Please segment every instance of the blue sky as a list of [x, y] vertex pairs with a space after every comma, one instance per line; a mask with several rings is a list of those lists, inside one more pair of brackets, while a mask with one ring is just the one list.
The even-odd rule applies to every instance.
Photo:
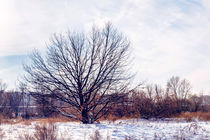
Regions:
[[79, 31], [88, 31], [93, 24], [101, 26], [106, 22], [110, 21], [131, 40], [134, 60], [133, 71], [137, 73], [134, 81], [137, 83], [146, 80], [149, 82], [161, 84], [162, 86], [166, 86], [166, 81], [173, 75], [188, 79], [191, 83], [194, 91], [199, 92], [203, 91], [209, 94], [210, 88], [210, 0], [99, 0], [46, 0], [0, 0], [0, 78], [8, 84], [10, 89], [15, 88], [16, 80], [23, 74], [22, 69], [22, 65], [23, 61], [27, 61], [27, 56], [35, 48], [41, 51], [45, 51], [45, 44], [49, 42], [49, 38], [56, 32], [61, 33], [69, 29]]

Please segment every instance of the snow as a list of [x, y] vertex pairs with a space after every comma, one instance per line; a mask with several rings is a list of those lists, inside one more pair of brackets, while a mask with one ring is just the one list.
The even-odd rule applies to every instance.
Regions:
[[[210, 122], [198, 121], [188, 122], [181, 120], [155, 120], [133, 119], [128, 120], [119, 120], [114, 122], [108, 121], [104, 121], [100, 123], [96, 124], [82, 124], [78, 122], [58, 122], [54, 124], [57, 126], [57, 133], [58, 139], [64, 139], [68, 140], [70, 138], [73, 140], [90, 139], [95, 133], [95, 131], [98, 131], [102, 139], [107, 139], [118, 140], [125, 139], [125, 137], [136, 139], [172, 139], [179, 139], [183, 138], [191, 140], [192, 139], [200, 140], [201, 139], [210, 139]], [[1, 132], [3, 135], [2, 139], [8, 140], [12, 140], [21, 139], [21, 136], [24, 136], [24, 134], [33, 134], [35, 130], [34, 129], [37, 122], [32, 122], [31, 125], [17, 124], [3, 124], [0, 126]]]

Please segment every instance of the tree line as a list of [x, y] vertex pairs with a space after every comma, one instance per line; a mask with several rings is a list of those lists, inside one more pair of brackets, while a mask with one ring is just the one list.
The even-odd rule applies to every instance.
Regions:
[[[103, 115], [103, 119], [118, 118], [126, 117], [131, 118], [135, 118], [139, 117], [147, 119], [152, 118], [163, 118], [172, 117], [178, 115], [183, 112], [210, 112], [210, 106], [209, 102], [210, 100], [210, 96], [206, 95], [196, 95], [191, 93], [191, 87], [189, 83], [186, 79], [182, 79], [174, 76], [169, 79], [165, 88], [160, 87], [156, 84], [152, 84], [142, 83], [137, 87], [129, 91], [129, 94], [126, 94], [123, 98], [119, 95], [121, 99], [114, 103], [111, 108], [106, 108], [110, 110], [108, 113]], [[2, 117], [7, 118], [14, 118], [21, 117], [26, 119], [39, 118], [58, 117], [61, 115], [55, 111], [51, 104], [56, 102], [53, 100], [49, 100], [41, 98], [35, 98], [29, 93], [23, 90], [15, 91], [9, 91], [1, 90], [0, 97], [0, 110]], [[56, 104], [62, 104], [58, 100]], [[2, 81], [0, 87], [2, 87]], [[70, 107], [66, 109], [71, 109]]]

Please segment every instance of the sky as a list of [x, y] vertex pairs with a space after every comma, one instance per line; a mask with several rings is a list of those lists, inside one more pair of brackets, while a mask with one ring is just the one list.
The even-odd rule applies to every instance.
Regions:
[[86, 31], [90, 30], [92, 25], [96, 25], [101, 27], [108, 21], [112, 22], [115, 27], [130, 39], [134, 61], [132, 65], [132, 71], [136, 74], [134, 80], [135, 84], [145, 80], [149, 83], [157, 83], [164, 87], [168, 79], [173, 76], [178, 76], [189, 80], [195, 92], [202, 92], [209, 93], [210, 89], [210, 0], [99, 0], [10, 0], [0, 0], [0, 79], [8, 84], [8, 89], [14, 89], [17, 85], [18, 81], [23, 74], [22, 64], [28, 61], [28, 56], [35, 48], [44, 52], [51, 36], [55, 33], [64, 33], [68, 30], [79, 31]]

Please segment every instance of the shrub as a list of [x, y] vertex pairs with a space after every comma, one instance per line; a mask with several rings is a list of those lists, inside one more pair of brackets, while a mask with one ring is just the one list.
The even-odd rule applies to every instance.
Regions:
[[53, 124], [45, 124], [41, 125], [37, 125], [35, 126], [35, 130], [34, 137], [38, 140], [56, 140], [57, 136], [56, 135], [56, 131], [57, 127]]
[[99, 131], [97, 129], [91, 137], [90, 135], [90, 139], [93, 140], [101, 140], [101, 135]]
[[31, 134], [24, 134], [22, 138], [21, 136], [20, 139], [29, 140], [57, 140], [57, 129], [56, 125], [55, 125], [51, 123], [45, 123], [43, 124], [39, 124], [38, 126], [38, 123], [35, 127], [35, 131], [34, 134], [30, 135]]

